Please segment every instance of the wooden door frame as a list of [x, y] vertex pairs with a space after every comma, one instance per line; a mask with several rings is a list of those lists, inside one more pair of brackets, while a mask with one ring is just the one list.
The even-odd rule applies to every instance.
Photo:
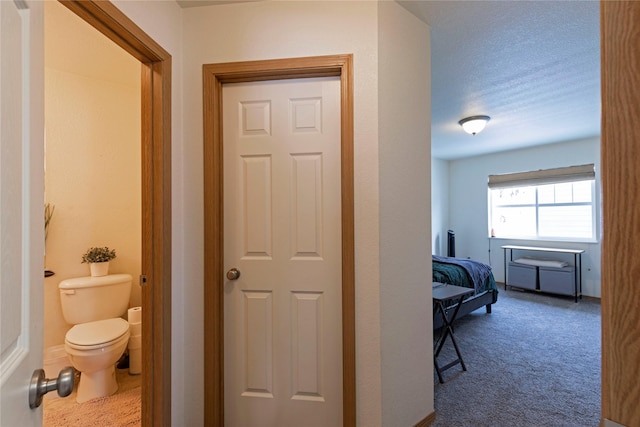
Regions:
[[356, 426], [355, 337], [355, 274], [354, 249], [353, 135], [353, 55], [324, 56], [203, 65], [204, 185], [204, 302], [205, 306], [204, 333], [204, 348], [205, 362], [204, 371], [205, 425], [222, 427], [224, 423], [224, 335], [223, 312], [224, 255], [223, 190], [223, 128], [222, 88], [224, 84], [229, 83], [335, 76], [340, 77], [341, 87], [341, 194], [342, 232], [342, 313], [343, 377], [343, 425], [347, 427]]
[[142, 285], [142, 354], [144, 365], [142, 372], [142, 426], [169, 426], [171, 422], [171, 64], [171, 55], [109, 1], [99, 0], [58, 0], [65, 6], [89, 24], [105, 35], [142, 63], [141, 81], [142, 183], [142, 273], [146, 278], [146, 285]]
[[640, 35], [637, 30], [637, 24], [640, 19], [640, 3], [633, 1], [600, 1], [602, 120], [601, 143], [601, 170], [603, 230], [601, 269], [602, 285], [601, 300], [602, 322], [602, 416], [601, 425], [611, 425], [607, 420], [623, 425], [631, 426], [640, 424], [640, 407], [637, 403], [640, 398], [638, 379], [640, 375], [640, 358], [637, 340], [640, 333], [640, 315], [637, 308], [640, 303], [640, 293], [635, 272], [640, 271], [640, 259], [636, 254], [640, 249], [638, 204], [640, 200], [636, 186], [640, 176], [637, 164], [640, 151], [638, 144], [640, 132], [635, 120], [640, 110], [640, 79], [637, 74], [640, 67]]

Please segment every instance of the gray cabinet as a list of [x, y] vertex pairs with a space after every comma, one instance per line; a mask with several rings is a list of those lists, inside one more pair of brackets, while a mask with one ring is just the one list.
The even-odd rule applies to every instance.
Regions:
[[539, 282], [539, 287], [540, 291], [565, 295], [574, 295], [575, 291], [575, 268], [571, 266], [562, 267], [560, 268], [538, 266]]
[[[573, 249], [549, 248], [525, 246], [506, 245], [501, 247], [504, 251], [505, 279], [505, 289], [509, 286], [525, 289], [564, 295], [574, 296], [575, 303], [582, 297], [582, 254], [585, 250]], [[535, 265], [518, 263], [513, 261], [513, 251], [531, 251], [570, 254], [574, 256], [574, 264], [562, 267], [553, 267], [546, 265]], [[509, 251], [509, 261], [506, 255]]]
[[509, 263], [508, 279], [509, 277], [508, 285], [515, 287], [532, 290], [536, 290], [538, 287], [538, 268], [537, 266], [521, 264], [513, 261]]

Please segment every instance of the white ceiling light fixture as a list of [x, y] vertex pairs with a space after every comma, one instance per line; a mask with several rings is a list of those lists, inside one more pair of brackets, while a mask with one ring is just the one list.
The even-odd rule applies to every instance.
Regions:
[[459, 123], [461, 125], [465, 132], [474, 135], [482, 131], [490, 119], [490, 117], [485, 115], [479, 115], [477, 116], [471, 116], [460, 120]]

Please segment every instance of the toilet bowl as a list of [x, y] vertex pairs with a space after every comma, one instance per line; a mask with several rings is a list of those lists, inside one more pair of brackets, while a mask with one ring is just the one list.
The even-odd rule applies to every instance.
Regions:
[[95, 398], [108, 396], [116, 392], [118, 388], [115, 375], [115, 365], [126, 349], [130, 334], [128, 322], [121, 318], [107, 319], [78, 324], [72, 327], [65, 336], [65, 349], [72, 364], [81, 374], [76, 397], [77, 402], [81, 403]]

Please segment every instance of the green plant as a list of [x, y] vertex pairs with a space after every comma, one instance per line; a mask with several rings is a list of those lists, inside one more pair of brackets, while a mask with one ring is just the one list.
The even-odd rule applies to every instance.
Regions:
[[99, 247], [91, 247], [82, 257], [82, 263], [91, 263], [106, 262], [110, 261], [116, 257], [115, 248], [113, 251], [107, 247], [97, 248]]

